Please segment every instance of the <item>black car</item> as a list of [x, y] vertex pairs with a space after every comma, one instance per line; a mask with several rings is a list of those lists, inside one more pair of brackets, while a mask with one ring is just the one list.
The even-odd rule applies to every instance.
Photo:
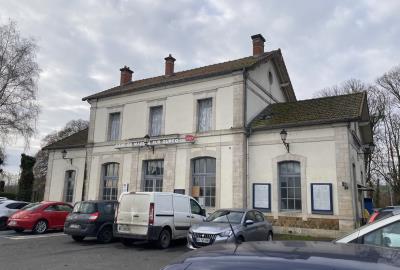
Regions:
[[299, 269], [316, 270], [371, 270], [399, 269], [400, 265], [400, 251], [396, 249], [380, 248], [370, 246], [350, 244], [339, 244], [324, 242], [290, 241], [272, 242], [259, 241], [261, 242], [247, 242], [240, 244], [229, 244], [213, 245], [190, 252], [185, 255], [175, 263], [162, 269], [167, 270], [220, 270], [224, 269], [235, 270], [251, 269], [254, 270], [262, 269], [283, 270]]
[[115, 210], [118, 203], [117, 201], [83, 201], [81, 202], [77, 202], [74, 207], [72, 212], [67, 217], [64, 226], [64, 233], [70, 235], [76, 241], [81, 241], [86, 237], [96, 237], [99, 242], [106, 243], [113, 241], [113, 226]]

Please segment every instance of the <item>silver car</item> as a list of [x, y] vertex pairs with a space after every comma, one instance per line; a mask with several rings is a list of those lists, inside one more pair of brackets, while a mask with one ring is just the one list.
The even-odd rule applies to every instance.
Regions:
[[187, 238], [188, 247], [194, 249], [218, 243], [236, 242], [240, 243], [244, 241], [263, 241], [261, 240], [271, 241], [273, 236], [273, 231], [272, 226], [269, 222], [265, 220], [264, 216], [260, 211], [245, 209], [222, 209], [216, 211], [207, 218], [205, 222], [193, 225], [189, 230]]

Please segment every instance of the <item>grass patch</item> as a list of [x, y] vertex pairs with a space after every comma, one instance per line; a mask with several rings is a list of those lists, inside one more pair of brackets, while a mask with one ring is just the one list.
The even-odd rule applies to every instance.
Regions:
[[279, 241], [293, 240], [306, 241], [330, 241], [334, 240], [332, 238], [322, 237], [315, 237], [302, 235], [286, 234], [275, 234], [274, 236], [274, 240]]

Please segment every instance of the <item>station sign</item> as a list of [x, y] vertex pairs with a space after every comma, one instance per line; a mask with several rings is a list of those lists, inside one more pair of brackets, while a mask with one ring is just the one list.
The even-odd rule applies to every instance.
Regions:
[[152, 138], [145, 140], [147, 139], [134, 140], [122, 143], [116, 144], [115, 147], [116, 149], [129, 148], [145, 147], [149, 146], [168, 145], [176, 144], [189, 143], [194, 143], [196, 139], [195, 136], [191, 135], [185, 135], [185, 137], [176, 136], [176, 137], [161, 138], [153, 139]]

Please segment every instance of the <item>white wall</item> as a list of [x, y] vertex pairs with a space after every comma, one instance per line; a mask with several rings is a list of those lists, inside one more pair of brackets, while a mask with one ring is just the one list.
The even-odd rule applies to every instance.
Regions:
[[[65, 176], [65, 172], [68, 170], [75, 170], [75, 181], [74, 194], [73, 201], [80, 201], [82, 197], [83, 180], [84, 176], [85, 164], [86, 151], [83, 149], [74, 150], [76, 149], [67, 149], [67, 159], [62, 158], [61, 150], [53, 150], [51, 156], [53, 156], [52, 162], [49, 162], [51, 168], [48, 168], [50, 175], [51, 181], [48, 181], [46, 189], [50, 192], [45, 196], [45, 200], [58, 201], [63, 201], [63, 197]], [[70, 159], [72, 159], [72, 163], [71, 165]]]
[[319, 216], [311, 214], [311, 196], [310, 183], [331, 183], [332, 185], [334, 215], [338, 214], [338, 208], [336, 166], [336, 152], [334, 134], [334, 129], [330, 127], [319, 127], [317, 128], [307, 128], [303, 130], [300, 128], [287, 129], [288, 133], [287, 141], [290, 146], [290, 154], [287, 154], [286, 150], [280, 138], [279, 130], [275, 130], [255, 133], [250, 137], [249, 144], [249, 169], [248, 204], [252, 208], [252, 187], [253, 183], [271, 183], [272, 208], [271, 214], [275, 216], [282, 215], [279, 211], [279, 190], [277, 180], [277, 159], [283, 157], [288, 160], [300, 158], [303, 162], [305, 177], [301, 180], [306, 190], [302, 192], [303, 212], [297, 215], [306, 218], [312, 216]]
[[109, 113], [119, 109], [122, 113], [122, 126], [121, 139], [138, 138], [144, 137], [148, 132], [148, 112], [150, 107], [158, 101], [165, 107], [164, 124], [164, 134], [179, 134], [192, 133], [196, 132], [196, 128], [197, 100], [208, 97], [213, 97], [213, 117], [214, 129], [219, 130], [230, 129], [233, 125], [234, 114], [241, 113], [239, 108], [234, 108], [234, 99], [235, 87], [243, 83], [242, 74], [240, 73], [236, 75], [229, 75], [201, 80], [188, 83], [184, 83], [172, 86], [141, 91], [121, 96], [101, 99], [96, 104], [97, 107], [95, 115], [94, 135], [94, 142], [97, 143], [106, 141], [108, 118]]
[[[248, 76], [249, 78], [246, 82], [247, 89], [246, 90], [247, 109], [246, 114], [246, 123], [248, 123], [262, 111], [266, 107], [270, 104], [277, 102], [283, 102], [287, 101], [280, 86], [279, 78], [276, 72], [276, 69], [272, 62], [269, 62], [262, 64], [253, 70], [249, 71]], [[271, 71], [273, 79], [271, 84], [269, 80], [268, 75]], [[254, 80], [257, 84], [253, 83]]]

